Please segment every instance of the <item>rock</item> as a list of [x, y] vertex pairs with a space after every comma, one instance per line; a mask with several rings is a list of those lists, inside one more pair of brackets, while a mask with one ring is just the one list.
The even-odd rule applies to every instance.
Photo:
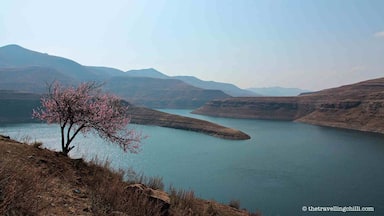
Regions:
[[5, 140], [9, 140], [10, 138], [10, 136], [8, 136], [0, 135], [0, 141], [1, 139]]
[[151, 189], [150, 192], [150, 197], [151, 197], [155, 199], [160, 200], [165, 203], [170, 204], [170, 199], [169, 195], [165, 192], [164, 191], [156, 190]]
[[142, 194], [148, 197], [149, 199], [150, 200], [160, 205], [163, 213], [163, 215], [169, 215], [170, 202], [170, 198], [168, 194], [166, 192], [158, 190], [155, 190], [146, 186], [142, 184], [136, 183], [138, 184], [132, 184], [126, 187], [127, 190], [130, 190], [140, 194]]

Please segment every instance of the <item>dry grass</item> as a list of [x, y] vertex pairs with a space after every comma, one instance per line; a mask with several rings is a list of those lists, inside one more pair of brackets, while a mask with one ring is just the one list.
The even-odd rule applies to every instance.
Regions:
[[128, 190], [127, 187], [130, 183], [124, 181], [125, 172], [121, 170], [113, 172], [108, 161], [101, 165], [97, 160], [89, 164], [88, 169], [90, 173], [84, 181], [89, 185], [91, 193], [90, 195], [92, 202], [92, 210], [95, 215], [118, 215], [116, 214], [137, 216], [144, 215], [154, 215], [152, 216], [164, 215], [162, 206], [152, 200], [141, 192]]
[[[124, 170], [125, 177], [126, 181], [132, 184], [137, 184], [135, 183], [143, 184], [153, 189], [158, 190], [164, 190], [164, 187], [163, 178], [158, 176], [152, 177], [148, 177], [146, 176], [142, 173], [137, 173], [133, 170], [128, 170], [126, 173]], [[122, 172], [124, 172], [123, 171], [119, 171]]]
[[[31, 215], [36, 215], [43, 207], [42, 203], [40, 203], [38, 199], [39, 193], [44, 186], [44, 182], [35, 172], [28, 169], [24, 166], [17, 165], [11, 164], [1, 163], [0, 172], [0, 215], [22, 215], [26, 214]], [[8, 169], [11, 165], [15, 169]]]
[[2, 191], [0, 197], [0, 215], [45, 215], [49, 214], [64, 215], [82, 213], [82, 209], [87, 207], [86, 199], [81, 199], [73, 195], [72, 191], [76, 186], [76, 173], [72, 166], [71, 161], [60, 154], [45, 150], [40, 149], [35, 146], [26, 145], [10, 140], [0, 140], [0, 191]]
[[196, 199], [193, 191], [187, 191], [179, 189], [179, 190], [176, 189], [172, 186], [170, 186], [169, 192], [172, 206], [173, 206], [179, 209], [180, 210], [188, 210], [192, 208], [194, 208]]
[[40, 148], [42, 144], [38, 143], [27, 145], [0, 137], [0, 215], [111, 215], [155, 215], [249, 215], [249, 213], [212, 201], [207, 201], [196, 198], [193, 191], [177, 190], [171, 186], [168, 195], [171, 203], [167, 205], [154, 199], [141, 191], [130, 188], [133, 183], [141, 183], [151, 187], [153, 189], [145, 189], [146, 192], [161, 191], [156, 189], [163, 189], [164, 185], [160, 177], [149, 178], [133, 172], [112, 171], [108, 162], [102, 163], [95, 161], [87, 163], [80, 159], [71, 159], [59, 153]]
[[208, 201], [196, 198], [194, 192], [190, 190], [186, 190], [176, 189], [170, 185], [169, 192], [168, 190], [171, 200], [171, 207], [172, 205], [171, 213], [172, 215], [201, 216], [225, 216], [240, 215], [249, 216], [251, 215], [260, 216], [261, 214], [250, 213], [239, 209], [240, 208], [235, 208], [218, 203], [214, 201]]

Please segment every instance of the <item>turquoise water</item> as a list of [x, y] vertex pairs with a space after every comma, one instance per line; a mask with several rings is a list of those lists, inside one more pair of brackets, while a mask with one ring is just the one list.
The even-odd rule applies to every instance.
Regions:
[[[189, 110], [163, 110], [173, 113], [201, 118], [241, 130], [251, 135], [252, 140], [236, 141], [225, 140], [193, 132], [150, 126], [131, 125], [136, 129], [141, 131], [149, 137], [143, 141], [142, 151], [137, 155], [124, 153], [117, 147], [111, 144], [106, 144], [101, 140], [91, 135], [74, 140], [79, 144], [73, 151], [71, 157], [84, 157], [89, 159], [96, 156], [100, 159], [109, 159], [116, 168], [132, 168], [149, 176], [162, 176], [166, 185], [171, 184], [178, 188], [193, 189], [197, 196], [226, 203], [234, 199], [240, 200], [241, 206], [254, 211], [259, 210], [265, 215], [323, 215], [324, 213], [302, 212], [302, 206], [375, 206], [375, 213], [361, 213], [357, 215], [384, 215], [384, 136], [375, 134], [321, 127], [297, 123], [280, 121], [245, 120], [208, 117], [189, 114]], [[12, 138], [43, 141], [45, 146], [54, 149], [59, 149], [59, 129], [56, 125], [36, 124], [0, 125], [0, 134], [9, 134]], [[325, 215], [340, 215], [341, 212], [332, 212]], [[343, 215], [351, 215], [351, 213], [341, 213]]]

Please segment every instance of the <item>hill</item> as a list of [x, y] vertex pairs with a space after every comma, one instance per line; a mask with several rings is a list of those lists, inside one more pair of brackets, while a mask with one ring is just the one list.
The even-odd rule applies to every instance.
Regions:
[[193, 86], [198, 87], [204, 89], [214, 89], [223, 91], [225, 93], [234, 97], [245, 96], [260, 96], [260, 94], [254, 93], [254, 92], [238, 88], [238, 87], [232, 84], [212, 81], [204, 81], [192, 76], [176, 76], [172, 77], [172, 78], [180, 80]]
[[47, 85], [51, 83], [56, 80], [58, 80], [65, 85], [74, 84], [81, 82], [80, 81], [61, 72], [60, 72], [53, 68], [38, 66], [28, 66], [24, 67], [20, 67], [0, 68], [0, 77], [3, 79], [0, 79], [0, 90], [5, 90], [24, 91], [32, 93], [43, 93], [47, 91]]
[[81, 159], [72, 159], [56, 152], [41, 148], [41, 143], [25, 144], [12, 140], [0, 134], [0, 215], [111, 215], [129, 215], [133, 216], [150, 215], [156, 216], [175, 215], [239, 215], [243, 216], [250, 215], [248, 212], [215, 202], [203, 200], [195, 197], [193, 191], [186, 191], [170, 188], [168, 193], [163, 190], [164, 185], [159, 178], [148, 178], [121, 171], [112, 171], [107, 162], [102, 165], [97, 161], [85, 162]]
[[205, 81], [197, 78], [193, 76], [169, 76], [156, 70], [157, 69], [150, 68], [148, 69], [143, 69], [126, 71], [128, 76], [137, 77], [142, 77], [162, 79], [174, 79], [182, 81], [192, 86], [203, 89], [210, 90], [222, 90], [225, 94], [236, 97], [237, 96], [260, 96], [260, 95], [251, 91], [245, 90], [238, 87], [232, 84], [212, 81]]
[[84, 81], [98, 79], [95, 73], [91, 70], [89, 70], [85, 67], [76, 62], [69, 59], [64, 58], [41, 53], [26, 49], [17, 45], [8, 45], [0, 48], [0, 67], [5, 68], [26, 67], [37, 66], [45, 68], [49, 68], [54, 69], [58, 72], [77, 80]]
[[114, 76], [123, 76], [127, 75], [124, 71], [117, 69], [108, 67], [96, 66], [86, 66], [87, 69], [93, 71], [93, 72], [99, 79], [104, 80]]
[[147, 68], [149, 69], [130, 70], [126, 72], [128, 76], [137, 77], [157, 78], [158, 79], [167, 79], [172, 78], [152, 68]]
[[[112, 78], [106, 77], [104, 88], [109, 91], [120, 96], [126, 100], [138, 105], [156, 108], [196, 108], [213, 99], [226, 98], [231, 97], [218, 90], [206, 90], [194, 87], [178, 80], [170, 79], [158, 79], [141, 77], [113, 76]], [[37, 66], [31, 66], [27, 67], [0, 68], [0, 75], [2, 78], [0, 81], [0, 90], [8, 90], [21, 91], [39, 94], [46, 93], [48, 85], [54, 81], [59, 81], [65, 85], [71, 85], [80, 83], [82, 81], [66, 75], [52, 68]], [[110, 69], [104, 68], [97, 70], [105, 71]], [[112, 74], [116, 71], [110, 71]]]
[[179, 80], [173, 79], [164, 79], [140, 77], [114, 77], [106, 81], [105, 89], [118, 95], [136, 105], [154, 108], [160, 108], [164, 107], [171, 108], [195, 108], [200, 106], [213, 99], [219, 99], [231, 97], [218, 90], [206, 90], [191, 86]]
[[263, 96], [297, 96], [303, 93], [307, 93], [312, 91], [296, 88], [292, 88], [276, 87], [265, 87], [263, 88], [248, 88], [247, 90], [254, 92]]
[[379, 78], [358, 83], [301, 95], [294, 97], [253, 97], [233, 98], [218, 100], [214, 100], [195, 110], [194, 113], [207, 115], [236, 118], [263, 119], [286, 120], [301, 122], [324, 126], [343, 128], [380, 133], [384, 133], [384, 78]]

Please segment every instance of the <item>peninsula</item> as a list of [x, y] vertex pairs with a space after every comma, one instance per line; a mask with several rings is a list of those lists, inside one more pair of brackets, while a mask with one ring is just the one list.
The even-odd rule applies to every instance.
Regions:
[[129, 111], [131, 118], [131, 123], [145, 125], [154, 125], [164, 127], [179, 129], [197, 132], [225, 139], [236, 140], [246, 140], [252, 138], [244, 132], [238, 130], [226, 127], [207, 121], [188, 117], [171, 114], [147, 108], [144, 107], [130, 106]]
[[[179, 129], [202, 133], [220, 138], [234, 140], [243, 140], [250, 139], [250, 136], [243, 132], [238, 130], [226, 127], [207, 121], [166, 113], [148, 108], [136, 106], [127, 102], [126, 102], [129, 107], [128, 111], [131, 118], [131, 123], [137, 124], [150, 125]], [[0, 91], [0, 123], [10, 123], [17, 122], [19, 123], [36, 121], [32, 119], [32, 110], [40, 105], [40, 95], [36, 94], [13, 91], [8, 91]]]

